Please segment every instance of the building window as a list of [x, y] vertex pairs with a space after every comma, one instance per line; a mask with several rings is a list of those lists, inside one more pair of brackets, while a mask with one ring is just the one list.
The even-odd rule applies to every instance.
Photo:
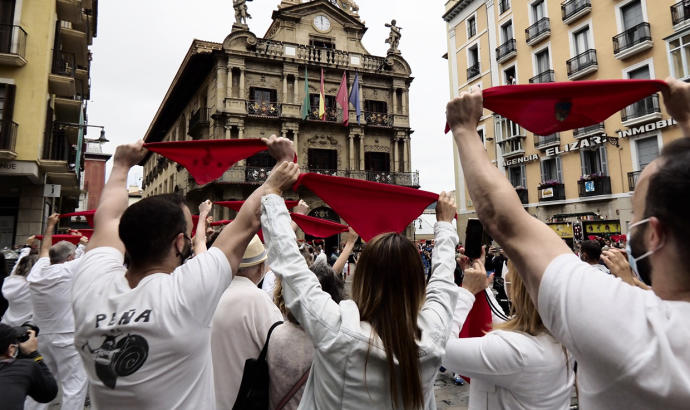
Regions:
[[337, 170], [337, 151], [328, 149], [308, 149], [308, 166], [310, 170]]
[[562, 183], [561, 157], [554, 157], [542, 161], [541, 165], [542, 183], [551, 182], [555, 181], [561, 183]]
[[481, 128], [477, 130], [477, 132], [479, 136], [482, 143], [482, 144], [486, 144], [485, 143], [484, 129], [482, 128]]
[[516, 166], [508, 167], [508, 173], [509, 179], [514, 188], [526, 188], [527, 183], [526, 182], [526, 178], [525, 165], [520, 165]]
[[575, 56], [579, 55], [585, 52], [590, 49], [589, 38], [590, 33], [589, 26], [587, 26], [573, 33], [573, 37]]
[[643, 66], [627, 72], [628, 78], [631, 79], [650, 79], [650, 69], [648, 65], [644, 65], [646, 66]]
[[497, 142], [501, 142], [505, 140], [516, 136], [520, 136], [524, 135], [520, 126], [516, 123], [504, 117], [496, 115], [495, 118], [496, 138]]
[[545, 48], [544, 50], [540, 51], [535, 54], [536, 69], [536, 73], [539, 74], [549, 71], [550, 67], [549, 58], [549, 49]]
[[643, 12], [641, 2], [640, 0], [635, 0], [628, 3], [620, 8], [621, 19], [623, 26], [624, 31], [632, 28], [644, 22]]
[[506, 12], [506, 11], [510, 9], [510, 1], [508, 0], [500, 0], [499, 2], [499, 6], [500, 14], [502, 14]]
[[531, 4], [531, 8], [533, 20], [533, 22], [537, 22], [546, 16], [545, 1], [543, 0], [540, 0], [536, 1]]
[[513, 28], [512, 21], [508, 21], [508, 22], [504, 24], [501, 26], [501, 30], [502, 42], [504, 43], [512, 39], [513, 39]]
[[264, 103], [268, 104], [277, 102], [277, 94], [276, 90], [262, 88], [252, 87], [250, 89], [251, 100], [260, 103]]
[[656, 135], [651, 137], [643, 138], [635, 140], [636, 151], [637, 157], [637, 170], [642, 171], [650, 163], [659, 156], [659, 150], [658, 139]]
[[14, 150], [13, 137], [14, 133], [13, 112], [15, 92], [15, 85], [0, 83], [0, 149], [5, 150]]
[[383, 101], [369, 100], [365, 100], [365, 111], [377, 113], [387, 113], [387, 103]]
[[378, 152], [365, 152], [365, 171], [386, 172], [390, 172], [390, 156], [388, 153]]
[[480, 75], [480, 69], [479, 56], [478, 45], [474, 45], [468, 49], [468, 58], [467, 79], [469, 80]]
[[690, 71], [689, 67], [690, 63], [690, 35], [686, 35], [669, 41], [668, 45], [671, 61], [671, 75], [676, 78], [680, 78], [685, 79], [690, 76]]
[[469, 39], [475, 36], [477, 32], [476, 20], [476, 16], [471, 16], [473, 17], [468, 18], [466, 23], [467, 25], [467, 31], [468, 39]]
[[504, 84], [509, 85], [517, 84], [517, 79], [515, 66], [512, 66], [504, 70]]
[[608, 170], [606, 150], [606, 146], [601, 146], [591, 150], [582, 150], [580, 155], [581, 159], [582, 175], [593, 175], [608, 176]]
[[318, 37], [311, 36], [309, 42], [310, 46], [318, 48], [336, 49], [335, 48], [335, 44], [332, 40], [328, 38]]

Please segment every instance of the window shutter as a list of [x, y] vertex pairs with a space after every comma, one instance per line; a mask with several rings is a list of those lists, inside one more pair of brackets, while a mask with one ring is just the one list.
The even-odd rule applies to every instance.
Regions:
[[562, 183], [563, 181], [562, 172], [562, 168], [561, 157], [557, 157], [555, 158], [556, 164], [557, 176], [557, 180]]
[[607, 175], [608, 177], [608, 173], [607, 154], [606, 145], [602, 145], [599, 149], [600, 153], [599, 157], [600, 164], [600, 168], [603, 175]]
[[12, 84], [3, 84], [5, 91], [5, 95], [4, 102], [0, 116], [2, 120], [0, 124], [0, 129], [3, 135], [10, 136], [13, 116], [13, 111], [15, 95], [16, 86]]
[[541, 161], [540, 163], [541, 181], [542, 183], [546, 182], [545, 169], [545, 162], [547, 161]]
[[587, 151], [584, 150], [580, 151], [581, 167], [581, 175], [586, 175], [590, 174], [588, 167], [588, 166], [585, 156], [586, 158], [586, 152]]
[[527, 188], [526, 175], [526, 167], [525, 165], [521, 165], [520, 169], [521, 171], [521, 186], [525, 188]]

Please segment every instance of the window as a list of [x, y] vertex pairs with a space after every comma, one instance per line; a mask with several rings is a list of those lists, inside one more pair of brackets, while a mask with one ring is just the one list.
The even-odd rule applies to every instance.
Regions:
[[690, 35], [686, 35], [669, 41], [668, 45], [671, 59], [671, 75], [677, 78], [687, 78], [690, 74], [689, 66], [690, 64]]
[[581, 150], [581, 159], [582, 175], [599, 174], [603, 176], [608, 176], [608, 171], [606, 149], [605, 145], [591, 150]]
[[471, 67], [475, 66], [479, 64], [478, 47], [479, 46], [475, 45], [469, 48], [468, 61], [468, 66]]
[[387, 113], [387, 103], [383, 101], [369, 100], [365, 100], [365, 111], [379, 113]]
[[13, 149], [12, 145], [13, 127], [13, 111], [15, 91], [15, 85], [0, 83], [0, 149]]
[[502, 14], [508, 10], [510, 9], [510, 1], [508, 0], [500, 0], [499, 3], [500, 14]]
[[331, 40], [333, 39], [319, 37], [315, 37], [311, 36], [309, 42], [310, 46], [312, 46], [318, 48], [322, 48], [335, 49], [335, 43]]
[[588, 26], [578, 31], [573, 34], [574, 45], [575, 55], [579, 55], [585, 52], [590, 49], [589, 41], [589, 37], [590, 33], [589, 26]]
[[478, 136], [479, 134], [480, 139], [482, 142], [482, 144], [486, 144], [485, 143], [484, 129], [482, 128], [481, 128], [477, 130]]
[[546, 159], [541, 162], [542, 183], [553, 181], [562, 182], [562, 178], [561, 159], [559, 156], [554, 158]]
[[535, 23], [542, 19], [542, 18], [546, 17], [545, 1], [544, 0], [540, 0], [532, 3], [531, 6], [533, 21]]
[[268, 154], [269, 153], [265, 151], [256, 154], [248, 158], [246, 163], [248, 167], [267, 168], [272, 168], [276, 164], [276, 160]]
[[473, 37], [475, 36], [477, 31], [476, 22], [476, 18], [477, 17], [473, 16], [469, 18], [468, 18], [466, 23], [467, 25], [467, 31], [468, 39]]
[[365, 171], [384, 172], [390, 172], [390, 156], [388, 153], [378, 152], [365, 152]]
[[308, 149], [308, 168], [316, 170], [337, 170], [337, 150], [321, 149]]
[[526, 187], [526, 174], [524, 165], [520, 165], [518, 166], [513, 166], [508, 168], [509, 179], [512, 185], [517, 188], [519, 187], [524, 188]]
[[629, 79], [650, 79], [650, 69], [648, 65], [647, 65], [640, 67], [630, 71], [629, 70], [627, 74]]
[[502, 116], [496, 115], [495, 118], [496, 138], [497, 142], [501, 142], [512, 137], [524, 135], [519, 125], [516, 123]]
[[659, 156], [659, 149], [657, 136], [649, 137], [635, 140], [637, 159], [638, 170], [641, 171], [650, 163]]
[[[327, 110], [331, 108], [335, 107], [336, 103], [335, 99], [337, 98], [334, 96], [325, 95], [325, 107]], [[319, 105], [320, 94], [310, 94], [310, 100], [312, 108], [313, 109], [318, 109]]]
[[642, 6], [640, 0], [634, 0], [620, 8], [621, 18], [624, 31], [632, 28], [644, 22]]
[[516, 76], [516, 71], [515, 66], [512, 66], [504, 70], [504, 84], [508, 85], [515, 84], [517, 83]]
[[265, 104], [274, 103], [277, 101], [277, 94], [276, 90], [260, 88], [253, 87], [250, 89], [251, 99], [258, 103], [267, 103]]
[[549, 58], [549, 52], [548, 48], [543, 49], [545, 50], [540, 51], [535, 54], [536, 70], [537, 74], [540, 74], [549, 71], [550, 67]]
[[504, 43], [512, 39], [513, 39], [513, 30], [512, 21], [508, 21], [508, 22], [502, 25], [501, 28], [501, 32], [502, 38]]

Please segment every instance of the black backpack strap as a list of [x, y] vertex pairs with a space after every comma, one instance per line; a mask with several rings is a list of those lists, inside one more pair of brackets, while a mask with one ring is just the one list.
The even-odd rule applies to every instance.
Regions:
[[268, 346], [271, 335], [274, 329], [279, 325], [283, 324], [283, 321], [276, 321], [271, 327], [268, 332], [266, 340], [259, 357], [258, 360], [261, 361], [265, 361], [265, 360], [267, 353]]

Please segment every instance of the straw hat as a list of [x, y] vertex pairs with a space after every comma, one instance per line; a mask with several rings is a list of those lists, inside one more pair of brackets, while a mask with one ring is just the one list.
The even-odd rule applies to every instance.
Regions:
[[241, 262], [238, 268], [245, 268], [255, 266], [260, 264], [267, 259], [267, 252], [263, 244], [257, 235], [254, 236], [248, 245], [246, 249]]

